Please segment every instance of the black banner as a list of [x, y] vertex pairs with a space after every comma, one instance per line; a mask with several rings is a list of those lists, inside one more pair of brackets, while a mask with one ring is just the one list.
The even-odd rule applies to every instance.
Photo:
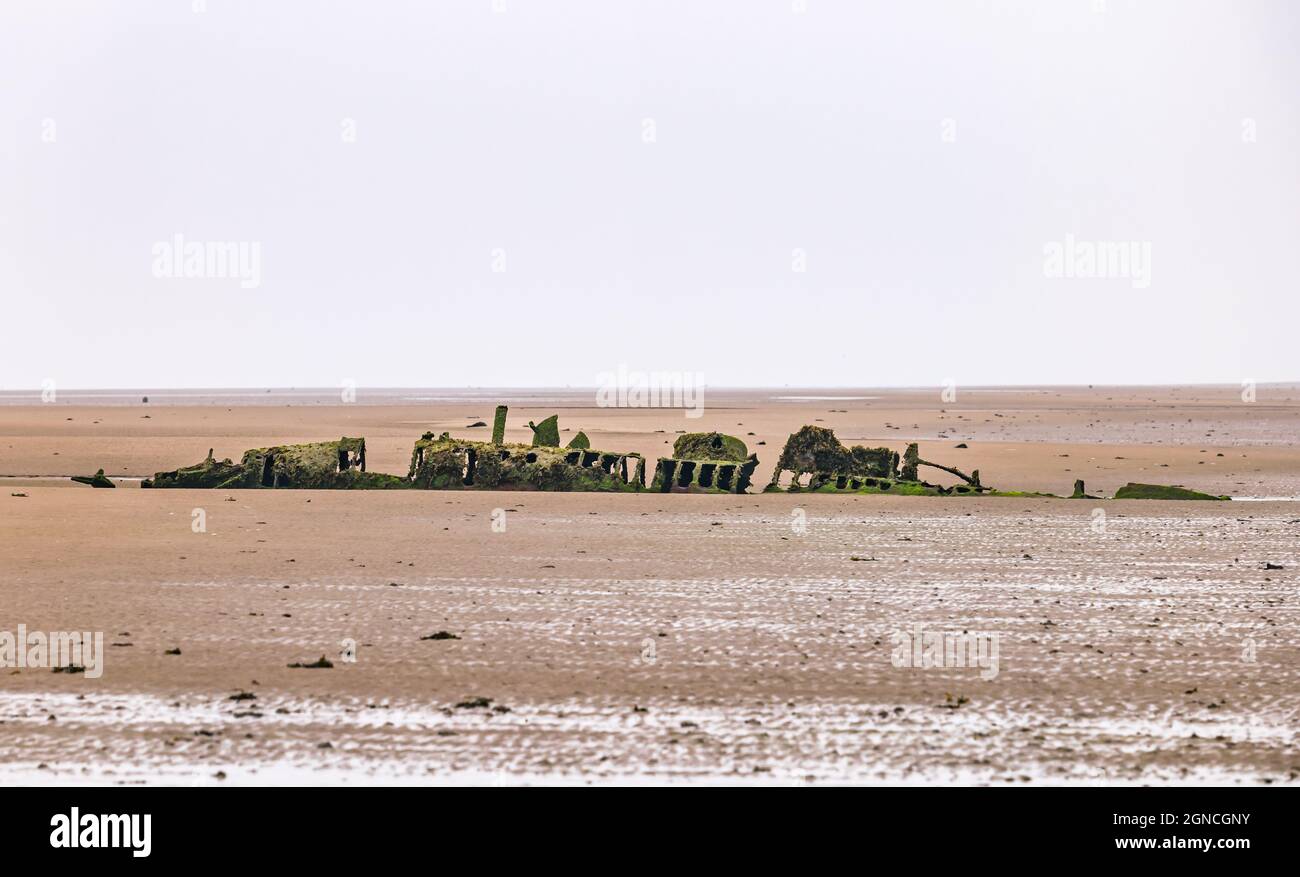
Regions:
[[1157, 862], [1200, 855], [1201, 861], [1227, 865], [1257, 852], [1276, 857], [1290, 851], [1293, 797], [1286, 790], [1242, 788], [687, 788], [523, 789], [431, 787], [421, 788], [217, 788], [126, 787], [11, 789], [3, 833], [5, 850], [57, 860], [188, 863], [227, 853], [259, 850], [259, 860], [328, 865], [392, 855], [424, 856], [478, 850], [492, 860], [553, 861], [561, 851], [617, 842], [645, 846], [697, 846], [742, 861], [779, 849], [819, 857], [832, 848], [877, 862], [876, 854], [909, 850], [970, 861], [990, 855], [990, 864], [1068, 862], [1096, 860]]

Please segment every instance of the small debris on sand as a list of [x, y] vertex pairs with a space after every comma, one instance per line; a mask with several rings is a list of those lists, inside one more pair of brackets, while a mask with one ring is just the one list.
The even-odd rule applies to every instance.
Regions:
[[296, 662], [287, 665], [288, 668], [319, 669], [326, 669], [333, 668], [333, 663], [328, 660], [322, 655], [317, 662], [307, 663]]
[[95, 488], [115, 488], [116, 486], [111, 480], [106, 477], [102, 468], [92, 476], [72, 476], [71, 480], [75, 482], [87, 484]]
[[461, 640], [460, 636], [451, 633], [445, 630], [442, 630], [430, 635], [420, 637], [420, 641], [433, 640]]

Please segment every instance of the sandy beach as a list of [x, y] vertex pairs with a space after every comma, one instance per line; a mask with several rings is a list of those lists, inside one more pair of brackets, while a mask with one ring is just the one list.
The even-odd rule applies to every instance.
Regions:
[[[1236, 387], [964, 388], [949, 402], [937, 390], [711, 390], [700, 419], [677, 410], [598, 409], [590, 391], [360, 391], [352, 405], [325, 391], [63, 393], [56, 403], [0, 393], [0, 629], [104, 631], [103, 675], [95, 679], [31, 668], [4, 670], [0, 687], [0, 777], [35, 782], [275, 783], [280, 782], [668, 783], [672, 782], [1295, 783], [1300, 651], [1296, 590], [1300, 545], [1300, 388], [1261, 386], [1253, 403]], [[135, 478], [264, 445], [365, 436], [370, 470], [406, 474], [413, 440], [426, 429], [482, 439], [497, 401], [511, 405], [508, 440], [527, 441], [526, 423], [558, 412], [564, 440], [581, 428], [596, 448], [665, 455], [678, 431], [719, 430], [742, 437], [761, 460], [751, 495], [614, 495], [468, 491], [141, 491]], [[925, 457], [980, 471], [988, 486], [1068, 495], [1076, 477], [1103, 498], [1128, 481], [1173, 484], [1254, 501], [1232, 503], [758, 494], [788, 434], [807, 422], [832, 428], [844, 443], [902, 447], [915, 440]], [[893, 636], [916, 627], [998, 634], [997, 671], [896, 667]], [[94, 490], [65, 480], [103, 468], [122, 489]], [[290, 668], [326, 656], [332, 668]]]

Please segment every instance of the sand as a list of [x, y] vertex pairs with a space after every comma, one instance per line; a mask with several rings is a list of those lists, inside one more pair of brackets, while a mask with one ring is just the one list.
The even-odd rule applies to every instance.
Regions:
[[[1249, 405], [1236, 387], [962, 390], [946, 404], [936, 391], [783, 390], [710, 393], [700, 420], [675, 411], [597, 410], [589, 393], [359, 393], [356, 405], [310, 394], [228, 397], [64, 398], [53, 406], [0, 398], [0, 629], [104, 631], [104, 674], [97, 680], [40, 669], [0, 669], [0, 776], [12, 781], [226, 783], [662, 783], [666, 782], [1295, 783], [1300, 650], [1296, 597], [1300, 503], [1282, 500], [1223, 503], [758, 495], [691, 496], [449, 492], [192, 491], [95, 490], [53, 478], [95, 471], [127, 479], [260, 445], [365, 435], [370, 469], [405, 473], [413, 438], [426, 429], [478, 437], [499, 396], [511, 404], [511, 439], [526, 439], [524, 423], [558, 411], [562, 428], [586, 430], [596, 447], [662, 454], [678, 430], [720, 429], [743, 436], [760, 455], [762, 484], [788, 432], [818, 420], [846, 441], [901, 446], [920, 440], [923, 456], [980, 471], [986, 485], [1067, 493], [1076, 477], [1106, 496], [1127, 481], [1156, 481], [1245, 497], [1300, 497], [1300, 392], [1263, 386]], [[894, 665], [894, 635], [919, 623], [931, 630], [995, 633], [1000, 654], [993, 679], [976, 667], [914, 669]], [[292, 669], [326, 655], [332, 669]], [[206, 532], [193, 531], [194, 509], [202, 509]]]

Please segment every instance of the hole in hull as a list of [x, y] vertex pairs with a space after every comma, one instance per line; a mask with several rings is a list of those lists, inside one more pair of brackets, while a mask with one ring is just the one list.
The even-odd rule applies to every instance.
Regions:
[[701, 464], [698, 482], [700, 487], [708, 488], [713, 486], [714, 480], [714, 475], [716, 468], [716, 464]]

